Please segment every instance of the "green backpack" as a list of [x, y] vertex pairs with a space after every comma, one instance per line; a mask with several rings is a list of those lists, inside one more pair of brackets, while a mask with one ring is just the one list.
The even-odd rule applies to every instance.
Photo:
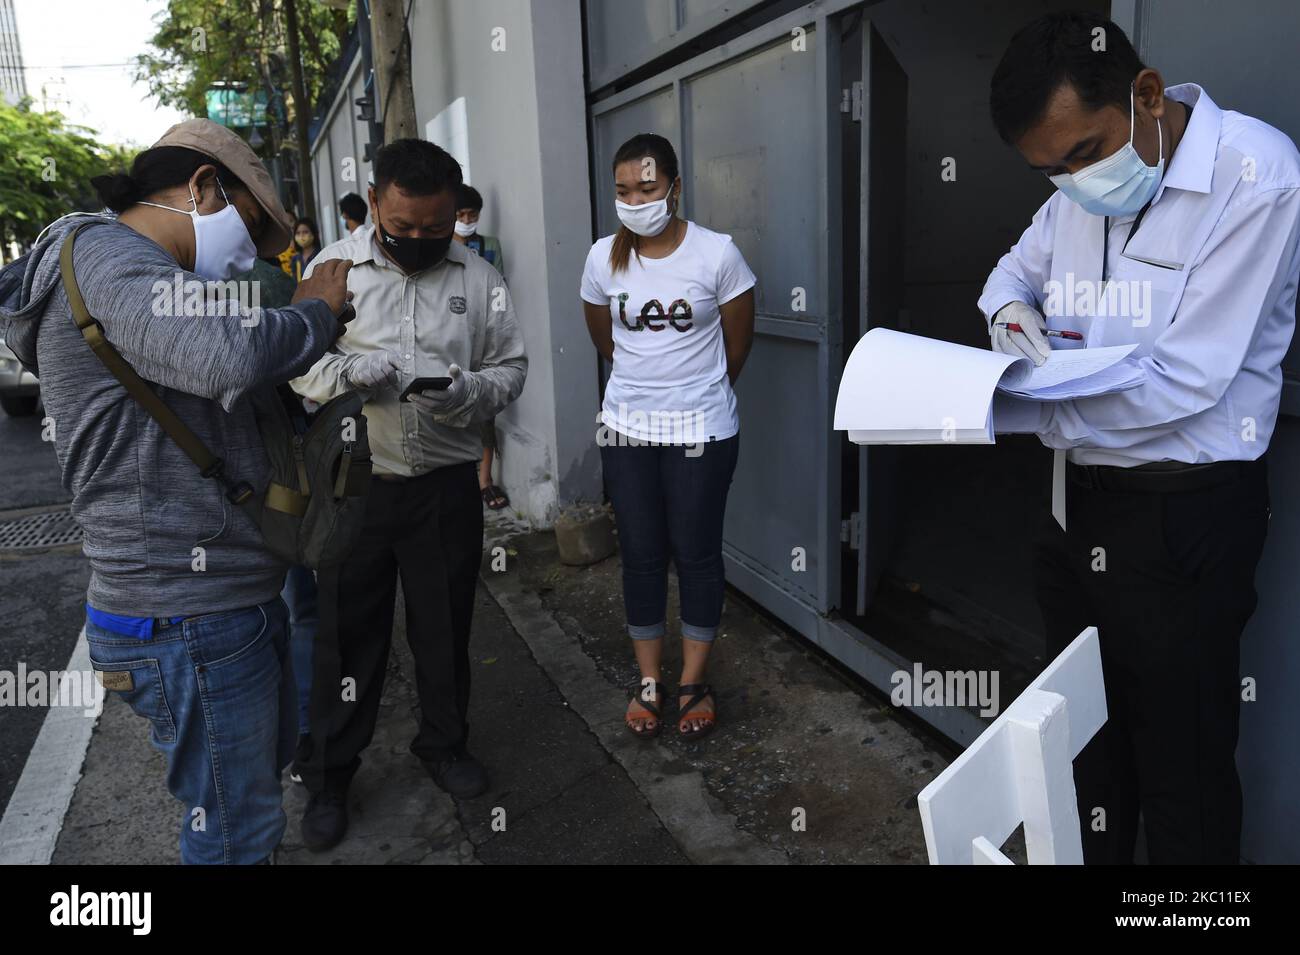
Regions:
[[270, 467], [270, 483], [260, 497], [248, 483], [223, 473], [223, 462], [176, 416], [112, 345], [86, 307], [73, 271], [74, 237], [90, 223], [71, 230], [61, 247], [60, 268], [72, 315], [85, 340], [107, 368], [197, 466], [204, 477], [219, 482], [227, 499], [244, 508], [261, 530], [267, 548], [284, 561], [318, 570], [336, 566], [350, 553], [360, 535], [371, 470], [367, 428], [360, 395], [350, 391], [322, 405], [308, 425], [300, 402], [286, 386], [262, 388], [249, 396]]

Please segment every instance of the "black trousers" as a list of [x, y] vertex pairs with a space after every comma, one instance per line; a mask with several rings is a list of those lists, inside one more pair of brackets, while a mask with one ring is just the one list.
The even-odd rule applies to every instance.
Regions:
[[1254, 576], [1266, 536], [1269, 508], [1266, 466], [1261, 458], [1234, 482], [1206, 489], [1167, 493], [1098, 490], [1067, 484], [1067, 532], [1046, 515], [1036, 543], [1036, 585], [1046, 627], [1049, 660], [1089, 625], [1098, 627], [1109, 720], [1074, 762], [1085, 863], [1133, 863], [1139, 811], [1144, 822], [1148, 857], [1152, 864], [1236, 864], [1239, 860], [1242, 797], [1235, 763], [1240, 701], [1239, 647], [1241, 634], [1256, 605]]
[[421, 723], [409, 749], [422, 760], [435, 761], [464, 751], [469, 732], [467, 717], [470, 688], [469, 640], [482, 545], [483, 521], [476, 462], [464, 462], [400, 482], [373, 479], [367, 499], [364, 526], [357, 548], [339, 568], [318, 572], [320, 622], [314, 652], [310, 742], [299, 753], [298, 768], [308, 789], [345, 788], [361, 763], [360, 754], [372, 740], [381, 699], [391, 642], [397, 579], [401, 576], [406, 612], [407, 638], [414, 660]]

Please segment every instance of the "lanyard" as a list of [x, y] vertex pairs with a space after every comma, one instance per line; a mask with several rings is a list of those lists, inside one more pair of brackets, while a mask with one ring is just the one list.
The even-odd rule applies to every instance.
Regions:
[[[1101, 272], [1103, 286], [1107, 280], [1108, 260], [1108, 246], [1110, 218], [1108, 215], [1104, 220], [1102, 268]], [[1140, 210], [1131, 225], [1121, 250], [1121, 256], [1126, 250], [1127, 246], [1139, 227], [1153, 200], [1149, 200]]]

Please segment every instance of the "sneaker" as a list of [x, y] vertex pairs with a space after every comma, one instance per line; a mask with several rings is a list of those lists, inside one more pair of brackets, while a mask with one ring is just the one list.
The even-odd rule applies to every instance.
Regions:
[[489, 779], [486, 770], [480, 762], [467, 752], [436, 762], [425, 762], [424, 766], [436, 785], [457, 799], [468, 799], [481, 795], [488, 789]]
[[332, 848], [340, 842], [346, 833], [348, 824], [346, 801], [346, 790], [325, 790], [311, 795], [301, 821], [302, 842], [310, 851], [319, 852]]

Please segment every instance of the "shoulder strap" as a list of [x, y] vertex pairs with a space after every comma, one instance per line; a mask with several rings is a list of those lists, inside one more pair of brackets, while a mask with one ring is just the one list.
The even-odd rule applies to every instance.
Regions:
[[94, 223], [84, 223], [73, 228], [64, 240], [60, 253], [61, 274], [74, 321], [94, 353], [128, 392], [153, 418], [199, 469], [203, 477], [217, 479], [225, 489], [227, 498], [237, 505], [251, 501], [254, 491], [246, 482], [235, 482], [223, 473], [223, 460], [213, 455], [207, 447], [158, 396], [105, 337], [101, 327], [87, 309], [76, 279], [73, 263], [74, 241], [79, 232]]

